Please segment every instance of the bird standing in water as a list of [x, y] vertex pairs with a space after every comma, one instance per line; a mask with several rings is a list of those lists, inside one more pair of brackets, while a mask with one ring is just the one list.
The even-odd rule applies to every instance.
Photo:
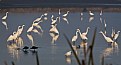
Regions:
[[8, 29], [7, 22], [7, 20], [6, 20], [8, 16], [8, 12], [6, 12], [6, 15], [2, 17], [2, 22], [4, 26], [5, 24], [6, 29]]

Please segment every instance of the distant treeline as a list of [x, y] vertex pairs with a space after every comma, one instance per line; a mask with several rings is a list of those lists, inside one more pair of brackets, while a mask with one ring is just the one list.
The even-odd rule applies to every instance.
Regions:
[[102, 10], [104, 12], [121, 12], [121, 8], [101, 8], [97, 7], [99, 8], [93, 7], [95, 8], [7, 8], [0, 9], [0, 13], [6, 12], [9, 11], [7, 12], [12, 12], [17, 13], [15, 12], [20, 13], [22, 13], [31, 12], [29, 13], [34, 12], [58, 12], [59, 9], [62, 11], [60, 12], [66, 12], [68, 10], [71, 12], [86, 12], [90, 10], [96, 12], [100, 12]]

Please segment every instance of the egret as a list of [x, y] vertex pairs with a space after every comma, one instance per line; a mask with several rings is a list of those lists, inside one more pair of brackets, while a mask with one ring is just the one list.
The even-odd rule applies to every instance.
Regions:
[[83, 16], [83, 12], [82, 11], [80, 15]]
[[89, 27], [88, 26], [86, 32], [85, 32], [81, 34], [86, 36], [88, 32], [88, 30], [91, 28]]
[[69, 23], [68, 21], [67, 18], [64, 18], [62, 19], [67, 22], [68, 25]]
[[90, 10], [89, 13], [89, 15], [92, 16], [94, 16], [94, 12], [93, 14]]
[[48, 14], [49, 13], [44, 13], [44, 16], [47, 16]]
[[8, 27], [6, 21], [8, 14], [8, 12], [6, 12], [6, 15], [2, 17], [2, 22], [4, 26], [5, 24], [6, 29], [8, 29]]
[[43, 30], [41, 26], [39, 25], [32, 25], [40, 29], [41, 31], [42, 33], [43, 31]]
[[111, 38], [106, 36], [102, 31], [98, 32], [101, 33], [105, 39], [108, 43], [113, 43], [114, 42]]
[[101, 17], [103, 12], [103, 11], [101, 9], [100, 14]]
[[38, 18], [33, 21], [33, 22], [37, 22], [41, 21], [41, 20], [43, 16], [42, 14], [41, 17]]
[[69, 51], [65, 53], [66, 58], [67, 57], [70, 57], [72, 55], [72, 51]]
[[66, 11], [68, 12], [64, 14], [63, 17], [66, 17], [68, 15], [69, 11]]
[[[55, 43], [53, 42], [57, 40], [59, 36], [59, 32], [57, 28], [56, 27], [57, 23], [56, 25], [51, 25], [52, 28], [51, 28], [49, 32], [51, 37], [53, 38], [51, 43]], [[56, 36], [57, 39], [55, 39]]]
[[80, 29], [77, 29], [78, 33], [79, 31], [80, 36], [82, 39], [83, 40], [87, 40], [88, 39], [86, 35], [80, 32]]
[[17, 31], [18, 35], [19, 37], [23, 31], [23, 29], [25, 25], [21, 25], [23, 26], [19, 26]]
[[16, 34], [16, 32], [12, 32], [14, 33], [8, 37], [7, 42], [10, 42], [10, 44], [15, 42], [14, 38], [15, 40], [14, 34]]
[[117, 40], [117, 39], [119, 36], [120, 31], [118, 31], [114, 36], [114, 41]]
[[78, 35], [78, 31], [76, 31], [76, 36], [75, 34], [72, 38], [72, 42], [74, 46], [75, 44], [76, 39], [77, 41]]
[[56, 24], [58, 17], [56, 17], [55, 21], [53, 18], [51, 24], [54, 25], [52, 24]]

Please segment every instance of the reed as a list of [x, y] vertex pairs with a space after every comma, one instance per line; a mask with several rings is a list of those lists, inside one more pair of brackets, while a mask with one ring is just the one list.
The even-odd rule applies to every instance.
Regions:
[[12, 62], [12, 65], [16, 65], [15, 64], [12, 60], [11, 64]]
[[40, 65], [39, 62], [38, 52], [36, 52], [36, 59], [37, 65]]
[[78, 64], [79, 65], [81, 65], [81, 63], [76, 53], [71, 44], [72, 44], [69, 40], [65, 34], [64, 35], [64, 36], [68, 43], [70, 48], [71, 48], [72, 51], [75, 57]]

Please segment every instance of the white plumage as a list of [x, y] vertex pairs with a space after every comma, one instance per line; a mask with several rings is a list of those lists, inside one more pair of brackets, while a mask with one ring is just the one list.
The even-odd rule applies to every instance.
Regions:
[[75, 44], [76, 39], [77, 41], [78, 35], [78, 31], [76, 31], [76, 33], [72, 38], [72, 43]]
[[64, 14], [63, 17], [66, 17], [68, 15], [69, 11], [66, 11], [68, 12]]
[[80, 36], [82, 40], [88, 40], [87, 36], [84, 34], [80, 32], [80, 29], [76, 29], [79, 31]]
[[111, 38], [106, 36], [101, 30], [100, 32], [108, 43], [113, 43], [114, 42]]
[[69, 23], [68, 21], [67, 18], [63, 18], [64, 22], [65, 20], [68, 25]]
[[72, 51], [69, 51], [65, 53], [66, 58], [67, 57], [70, 57], [72, 55]]

